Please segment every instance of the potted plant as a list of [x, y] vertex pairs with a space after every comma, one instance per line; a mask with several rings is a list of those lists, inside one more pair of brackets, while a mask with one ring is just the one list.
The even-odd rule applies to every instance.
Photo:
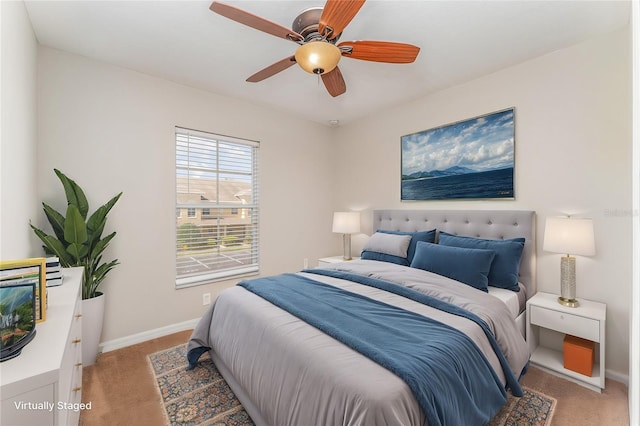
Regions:
[[119, 263], [117, 259], [102, 263], [102, 254], [117, 233], [113, 232], [103, 238], [102, 234], [106, 223], [107, 215], [121, 196], [121, 192], [99, 208], [92, 214], [88, 216], [89, 206], [84, 192], [77, 183], [58, 170], [53, 169], [63, 185], [68, 205], [64, 216], [46, 203], [42, 203], [44, 212], [53, 230], [53, 235], [49, 235], [40, 229], [30, 224], [34, 232], [41, 239], [46, 254], [58, 257], [63, 267], [84, 267], [82, 287], [83, 310], [83, 365], [89, 365], [95, 361], [101, 336], [104, 307], [104, 296], [98, 289], [107, 274]]

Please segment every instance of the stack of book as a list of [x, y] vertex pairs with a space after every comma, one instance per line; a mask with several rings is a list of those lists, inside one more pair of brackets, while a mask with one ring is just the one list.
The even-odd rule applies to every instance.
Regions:
[[47, 257], [46, 260], [46, 287], [52, 287], [62, 285], [63, 277], [60, 264], [58, 257]]

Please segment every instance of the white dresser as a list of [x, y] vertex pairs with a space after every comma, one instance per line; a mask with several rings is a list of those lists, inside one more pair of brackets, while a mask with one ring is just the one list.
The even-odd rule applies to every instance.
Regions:
[[56, 287], [48, 288], [48, 305], [46, 321], [37, 324], [35, 338], [24, 347], [21, 354], [17, 357], [0, 363], [0, 394], [1, 400], [0, 425], [20, 426], [47, 425], [65, 426], [78, 424], [81, 405], [82, 368], [81, 333], [81, 280], [84, 268], [63, 269], [63, 285]]

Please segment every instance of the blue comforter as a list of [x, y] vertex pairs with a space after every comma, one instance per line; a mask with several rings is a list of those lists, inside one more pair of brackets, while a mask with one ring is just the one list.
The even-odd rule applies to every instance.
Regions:
[[[464, 333], [432, 319], [298, 275], [286, 274], [279, 276], [244, 281], [239, 285], [296, 316], [366, 356], [391, 371], [406, 382], [422, 409], [429, 425], [483, 424], [488, 422], [506, 402], [506, 392], [499, 379], [480, 350]], [[306, 271], [352, 280], [403, 295], [425, 304], [482, 322], [461, 309], [425, 295], [389, 282], [342, 272], [314, 270]], [[515, 395], [522, 392], [508, 366], [502, 363], [507, 381]], [[504, 359], [498, 347], [493, 345], [499, 358]], [[484, 324], [488, 339], [493, 338]]]

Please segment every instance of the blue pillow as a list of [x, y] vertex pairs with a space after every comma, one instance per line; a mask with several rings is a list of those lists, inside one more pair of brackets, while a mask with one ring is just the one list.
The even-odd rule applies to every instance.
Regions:
[[518, 238], [503, 240], [493, 240], [458, 236], [446, 233], [441, 231], [439, 235], [439, 244], [449, 246], [468, 248], [485, 249], [491, 250], [495, 252], [495, 257], [488, 277], [490, 286], [507, 289], [517, 292], [519, 292], [518, 280], [520, 263], [525, 242], [525, 238]]
[[377, 230], [377, 232], [400, 235], [409, 235], [412, 237], [409, 245], [407, 253], [407, 257], [408, 265], [413, 261], [416, 249], [417, 243], [421, 241], [431, 243], [435, 243], [436, 229], [427, 231], [407, 232], [399, 231]]
[[488, 276], [495, 254], [492, 250], [453, 247], [423, 242], [418, 242], [416, 252], [411, 267], [426, 270], [461, 282], [480, 290], [487, 292], [488, 281]]
[[373, 251], [363, 250], [361, 253], [361, 259], [381, 261], [397, 264], [405, 266], [409, 266], [409, 263], [406, 258], [396, 256], [388, 254]]

